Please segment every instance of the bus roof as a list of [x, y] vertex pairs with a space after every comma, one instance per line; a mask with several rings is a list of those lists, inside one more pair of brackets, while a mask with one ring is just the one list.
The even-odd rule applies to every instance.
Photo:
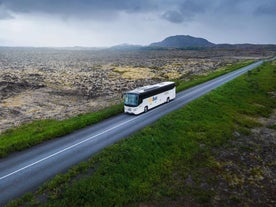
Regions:
[[126, 92], [129, 93], [140, 94], [146, 92], [159, 88], [170, 85], [175, 85], [175, 83], [173, 82], [168, 81], [166, 82], [162, 82], [157, 84], [144, 86], [139, 88], [137, 88], [133, 90]]

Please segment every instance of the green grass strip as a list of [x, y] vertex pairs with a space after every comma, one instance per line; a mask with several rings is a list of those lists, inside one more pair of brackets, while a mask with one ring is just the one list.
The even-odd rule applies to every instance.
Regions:
[[189, 77], [189, 81], [175, 80], [177, 87], [177, 92], [182, 91], [191, 87], [195, 86], [199, 84], [210, 80], [216, 78], [220, 76], [238, 69], [246, 66], [254, 62], [253, 60], [248, 60], [240, 62], [239, 62], [235, 64], [229, 65], [219, 69], [220, 70], [215, 71], [204, 76], [205, 75], [197, 75]]
[[[44, 141], [59, 137], [70, 133], [74, 131], [96, 123], [105, 119], [123, 112], [123, 104], [112, 106], [101, 111], [84, 114], [71, 118], [59, 121], [60, 120], [38, 120], [31, 123], [25, 124], [17, 128], [14, 128], [7, 131], [0, 135], [0, 158], [6, 156], [10, 153], [17, 151], [23, 150], [27, 148], [31, 147]], [[254, 61], [248, 60], [239, 63], [222, 68], [219, 71], [210, 73], [209, 75], [192, 77], [192, 80], [187, 82], [183, 81], [177, 81], [177, 91], [180, 91], [201, 83], [219, 76], [242, 67], [248, 65]]]
[[123, 104], [118, 104], [99, 111], [87, 114], [84, 114], [64, 120], [41, 120], [35, 121], [31, 123], [20, 126], [20, 127], [8, 130], [0, 136], [0, 157], [4, 157], [9, 153], [22, 150], [40, 143], [46, 140], [52, 139], [58, 137], [68, 134], [74, 131], [85, 127], [99, 122], [110, 117], [123, 112]]
[[[107, 148], [89, 160], [73, 168], [63, 175], [59, 175], [54, 179], [46, 184], [35, 194], [29, 194], [21, 200], [13, 202], [8, 206], [28, 205], [33, 206], [39, 205], [48, 206], [138, 206], [142, 203], [153, 202], [164, 205], [164, 202], [174, 201], [180, 198], [188, 198], [197, 204], [209, 205], [214, 193], [211, 189], [202, 188], [202, 183], [211, 184], [214, 180], [214, 175], [209, 175], [206, 170], [215, 165], [210, 150], [219, 146], [234, 138], [233, 132], [237, 131], [241, 134], [248, 134], [251, 128], [261, 125], [254, 118], [262, 116], [267, 117], [276, 107], [276, 101], [269, 92], [276, 92], [276, 67], [275, 63], [266, 63], [254, 70], [232, 81], [202, 97], [190, 103], [184, 107], [162, 118], [152, 125], [147, 127], [128, 138]], [[192, 177], [193, 183], [189, 183], [189, 177]]]

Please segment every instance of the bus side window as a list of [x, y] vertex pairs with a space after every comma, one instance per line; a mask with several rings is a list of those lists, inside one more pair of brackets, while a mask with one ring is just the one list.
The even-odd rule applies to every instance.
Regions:
[[143, 103], [142, 102], [142, 97], [139, 96], [139, 104]]

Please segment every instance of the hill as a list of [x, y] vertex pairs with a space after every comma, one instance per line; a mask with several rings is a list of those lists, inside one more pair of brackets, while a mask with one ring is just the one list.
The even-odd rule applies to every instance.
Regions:
[[136, 45], [124, 43], [122, 44], [116, 45], [109, 48], [109, 49], [114, 50], [135, 50], [140, 49], [144, 46], [138, 45]]
[[217, 44], [210, 42], [206, 39], [198, 37], [194, 37], [189, 35], [177, 35], [173, 36], [170, 36], [159, 42], [155, 42], [150, 44], [146, 46], [139, 45], [127, 44], [126, 43], [117, 45], [107, 48], [109, 50], [154, 50], [187, 49], [195, 49], [212, 48], [217, 49], [238, 50], [242, 49], [249, 50], [269, 50], [276, 51], [276, 45], [270, 44], [252, 44], [248, 43], [240, 44], [230, 44], [226, 43], [222, 44]]
[[171, 36], [164, 39], [163, 41], [150, 44], [149, 46], [152, 47], [156, 47], [175, 48], [179, 48], [196, 47], [207, 47], [214, 46], [215, 44], [210, 42], [207, 40], [203, 38], [194, 37], [187, 35], [177, 35], [175, 36]]

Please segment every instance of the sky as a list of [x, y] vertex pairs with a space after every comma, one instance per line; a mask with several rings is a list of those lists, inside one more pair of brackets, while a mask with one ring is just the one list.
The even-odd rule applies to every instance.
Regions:
[[125, 43], [132, 44], [147, 45], [153, 42], [157, 42], [162, 40], [169, 36], [178, 35], [190, 35], [196, 37], [202, 37], [216, 44], [223, 43], [237, 44], [242, 43], [267, 44], [276, 44], [276, 0], [0, 0], [0, 46], [24, 46], [47, 47], [68, 47], [73, 46], [96, 47], [107, 47]]

